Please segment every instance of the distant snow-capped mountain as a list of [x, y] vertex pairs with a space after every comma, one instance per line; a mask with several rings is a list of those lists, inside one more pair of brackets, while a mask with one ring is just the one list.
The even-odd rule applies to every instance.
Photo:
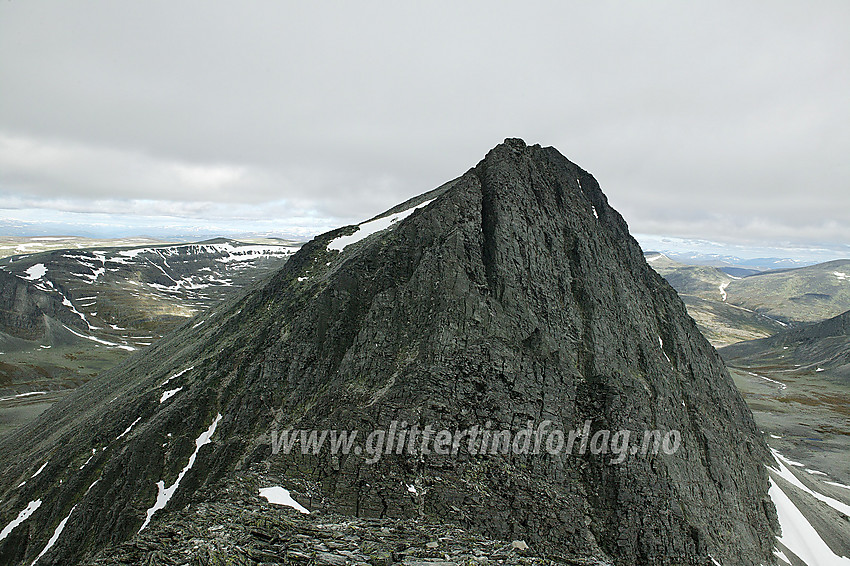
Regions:
[[163, 335], [232, 293], [251, 284], [281, 266], [300, 246], [294, 242], [253, 244], [224, 239], [216, 239], [193, 244], [151, 245], [147, 242], [137, 247], [103, 247], [84, 249], [59, 249], [0, 258], [0, 350], [4, 355], [0, 375], [3, 379], [3, 395], [74, 387], [133, 351], [149, 346]]

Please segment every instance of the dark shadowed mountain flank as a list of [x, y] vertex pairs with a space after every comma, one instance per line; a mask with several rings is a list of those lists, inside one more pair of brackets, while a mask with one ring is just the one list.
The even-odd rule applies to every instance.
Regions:
[[[147, 350], [95, 379], [7, 438], [0, 449], [0, 525], [27, 516], [0, 541], [0, 564], [38, 564], [109, 563], [113, 556], [135, 556], [139, 563], [181, 563], [189, 557], [169, 554], [190, 538], [199, 564], [219, 564], [240, 552], [238, 564], [295, 563], [304, 552], [290, 553], [299, 540], [287, 512], [258, 499], [259, 488], [282, 486], [311, 511], [312, 536], [347, 514], [392, 533], [386, 522], [449, 525], [495, 540], [525, 542], [530, 553], [569, 564], [771, 564], [775, 522], [764, 465], [772, 459], [722, 361], [696, 328], [674, 290], [649, 267], [621, 216], [609, 206], [595, 179], [556, 151], [509, 138], [463, 176], [359, 226], [344, 227], [313, 239], [267, 280], [172, 333]], [[367, 454], [272, 454], [272, 429], [391, 430], [393, 421], [452, 431], [476, 427], [517, 431], [550, 420], [552, 429], [629, 430], [681, 431], [681, 446], [674, 454], [635, 455], [616, 465], [610, 454], [521, 453], [475, 454], [464, 440], [455, 455], [417, 454], [398, 449], [369, 464]], [[247, 558], [226, 538], [237, 531], [261, 532], [266, 549]], [[374, 563], [404, 562], [405, 549], [362, 544], [359, 552]], [[355, 563], [342, 554], [325, 563]], [[227, 519], [209, 519], [213, 506]]]

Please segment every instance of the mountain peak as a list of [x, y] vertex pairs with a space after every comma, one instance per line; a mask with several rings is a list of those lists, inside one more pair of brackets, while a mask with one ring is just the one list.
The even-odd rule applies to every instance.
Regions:
[[522, 150], [526, 149], [527, 145], [523, 139], [519, 138], [506, 138], [503, 143], [503, 145], [516, 150]]
[[[296, 495], [313, 512], [400, 519], [418, 517], [455, 524], [500, 540], [522, 539], [538, 553], [615, 563], [709, 563], [709, 553], [726, 564], [755, 565], [772, 559], [774, 519], [766, 508], [768, 452], [749, 411], [716, 353], [701, 335], [674, 291], [648, 266], [622, 218], [608, 204], [595, 179], [556, 151], [509, 138], [462, 176], [363, 223], [317, 236], [260, 286], [204, 314], [204, 325], [187, 325], [122, 366], [107, 372], [0, 446], [0, 459], [9, 463], [0, 485], [6, 517], [38, 499], [33, 531], [0, 542], [0, 556], [34, 559], [65, 516], [66, 531], [43, 561], [77, 559], [134, 536], [150, 517], [151, 529], [190, 503], [217, 500], [221, 505], [241, 505], [227, 486], [237, 481], [259, 488], [277, 485]], [[515, 448], [483, 454], [453, 434], [473, 430], [519, 438], [521, 431], [545, 424], [565, 440], [572, 430], [601, 438], [678, 433], [681, 443], [671, 454], [624, 452], [620, 462], [609, 452], [524, 451]], [[415, 425], [455, 437], [450, 453], [409, 450], [403, 442], [372, 460], [368, 451], [334, 454], [327, 451], [276, 453], [270, 439], [282, 431], [359, 431], [369, 436]], [[29, 477], [47, 459], [47, 473]]]

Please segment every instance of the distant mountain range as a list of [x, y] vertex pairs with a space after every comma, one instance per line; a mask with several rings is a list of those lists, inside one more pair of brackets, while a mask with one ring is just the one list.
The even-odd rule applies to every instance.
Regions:
[[[0, 397], [36, 391], [52, 391], [76, 386], [136, 350], [145, 348], [165, 334], [235, 291], [244, 288], [280, 267], [299, 247], [298, 243], [252, 244], [224, 239], [216, 239], [193, 244], [161, 245], [138, 245], [127, 247], [99, 247], [87, 249], [59, 249], [0, 258], [0, 351], [3, 355], [0, 365]], [[27, 251], [44, 244], [36, 240], [25, 245]]]
[[659, 252], [645, 252], [646, 261], [674, 287], [689, 307], [689, 311], [706, 335], [718, 346], [769, 336], [788, 326], [820, 321], [850, 310], [850, 260], [837, 260], [811, 266], [767, 271], [747, 272], [704, 265], [687, 265]]
[[743, 258], [729, 255], [715, 254], [706, 254], [691, 252], [672, 252], [668, 251], [664, 254], [676, 261], [691, 265], [701, 265], [717, 267], [726, 270], [725, 268], [742, 269], [749, 271], [765, 271], [770, 270], [802, 267], [818, 263], [815, 261], [778, 257]]

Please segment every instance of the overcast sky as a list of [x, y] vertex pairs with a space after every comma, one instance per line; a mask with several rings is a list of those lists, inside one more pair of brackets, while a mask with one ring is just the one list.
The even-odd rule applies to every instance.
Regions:
[[255, 231], [302, 237], [365, 218], [463, 173], [506, 136], [553, 146], [593, 174], [636, 233], [759, 245], [842, 246], [850, 242], [850, 1], [790, 2], [427, 2], [345, 2], [79, 1], [5, 0], [0, 11], [0, 230], [23, 224], [42, 231], [98, 228], [100, 233], [154, 233], [154, 225], [175, 230]]

